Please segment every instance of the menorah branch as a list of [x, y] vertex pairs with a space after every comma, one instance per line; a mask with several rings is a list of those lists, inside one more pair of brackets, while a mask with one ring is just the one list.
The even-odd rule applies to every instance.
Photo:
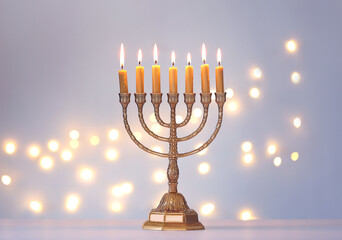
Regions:
[[[189, 156], [200, 152], [206, 148], [210, 145], [217, 135], [219, 131], [222, 124], [223, 116], [223, 107], [226, 100], [226, 93], [215, 93], [215, 96], [216, 102], [218, 106], [218, 120], [214, 131], [208, 140], [202, 145], [198, 148], [189, 152], [183, 153], [178, 154], [177, 156], [178, 158], [183, 157]], [[207, 108], [209, 106], [208, 104]]]
[[193, 105], [195, 102], [195, 98], [196, 94], [194, 93], [184, 93], [184, 101], [186, 105], [187, 109], [187, 113], [186, 117], [181, 123], [177, 124], [176, 123], [176, 127], [182, 127], [187, 125], [190, 120], [192, 115], [192, 111]]
[[146, 124], [144, 119], [143, 112], [143, 107], [146, 101], [146, 94], [144, 93], [142, 94], [135, 94], [135, 99], [138, 109], [138, 114], [139, 120], [144, 130], [151, 136], [158, 140], [166, 142], [169, 142], [169, 138], [163, 137], [156, 134], [151, 130], [149, 128]]
[[154, 109], [154, 113], [157, 121], [161, 126], [169, 128], [171, 127], [171, 125], [170, 123], [166, 123], [161, 119], [159, 109], [160, 109], [160, 105], [162, 101], [162, 93], [151, 93], [151, 101], [153, 105]]
[[200, 124], [196, 130], [190, 134], [184, 137], [178, 138], [177, 137], [178, 142], [186, 141], [191, 139], [198, 135], [201, 132], [205, 125], [207, 121], [208, 115], [209, 106], [211, 102], [211, 93], [202, 93], [200, 94], [201, 98], [201, 102], [203, 106], [204, 112], [203, 110], [203, 115], [202, 120]]
[[167, 154], [154, 151], [148, 148], [138, 141], [132, 132], [129, 125], [127, 117], [127, 109], [128, 105], [130, 102], [130, 93], [119, 93], [119, 97], [121, 105], [122, 105], [123, 113], [123, 117], [125, 128], [128, 134], [132, 140], [138, 147], [147, 152], [154, 155], [161, 157], [168, 157], [169, 155]]

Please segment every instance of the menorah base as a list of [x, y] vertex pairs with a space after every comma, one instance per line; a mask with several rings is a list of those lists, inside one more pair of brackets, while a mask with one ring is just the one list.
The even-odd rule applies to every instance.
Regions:
[[143, 226], [144, 229], [155, 230], [203, 230], [204, 226], [198, 221], [198, 214], [194, 210], [190, 209], [184, 197], [181, 193], [173, 192], [169, 192], [164, 194], [157, 208], [151, 210], [148, 221], [145, 222]]
[[191, 230], [204, 230], [204, 226], [198, 221], [198, 215], [194, 210], [190, 209], [183, 212], [158, 212], [153, 209], [149, 215], [149, 220], [143, 224], [143, 229], [152, 230], [184, 230], [182, 231]]

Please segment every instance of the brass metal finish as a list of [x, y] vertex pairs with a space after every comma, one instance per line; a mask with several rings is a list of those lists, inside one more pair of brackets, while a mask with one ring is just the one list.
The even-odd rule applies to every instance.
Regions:
[[135, 138], [129, 126], [127, 114], [127, 108], [130, 101], [130, 93], [120, 93], [119, 96], [123, 111], [123, 117], [125, 128], [133, 142], [140, 148], [145, 151], [156, 156], [168, 158], [169, 162], [167, 173], [169, 189], [162, 198], [157, 208], [151, 210], [149, 216], [149, 220], [144, 223], [143, 228], [155, 230], [201, 230], [205, 228], [198, 220], [198, 216], [196, 212], [188, 207], [187, 203], [183, 195], [177, 192], [177, 188], [179, 175], [178, 162], [178, 158], [189, 156], [197, 153], [208, 147], [217, 135], [222, 124], [223, 114], [223, 107], [226, 100], [226, 93], [215, 93], [215, 97], [218, 108], [218, 119], [215, 130], [207, 141], [202, 145], [196, 149], [185, 153], [178, 153], [178, 142], [186, 141], [196, 136], [204, 127], [207, 121], [209, 106], [211, 102], [211, 93], [201, 93], [201, 102], [203, 106], [203, 115], [201, 123], [195, 131], [187, 136], [181, 137], [177, 137], [177, 129], [186, 126], [191, 118], [193, 105], [195, 102], [196, 93], [184, 93], [184, 101], [187, 107], [187, 117], [180, 123], [176, 123], [176, 106], [179, 100], [179, 93], [167, 93], [170, 110], [170, 122], [167, 123], [161, 119], [159, 111], [162, 100], [162, 93], [151, 93], [151, 101], [153, 105], [156, 119], [159, 124], [164, 127], [169, 128], [170, 132], [169, 137], [159, 136], [149, 129], [145, 122], [143, 115], [143, 107], [146, 101], [146, 93], [135, 94], [135, 99], [138, 109], [138, 118], [144, 130], [151, 136], [158, 140], [169, 143], [169, 153], [164, 153], [156, 152], [145, 146]]

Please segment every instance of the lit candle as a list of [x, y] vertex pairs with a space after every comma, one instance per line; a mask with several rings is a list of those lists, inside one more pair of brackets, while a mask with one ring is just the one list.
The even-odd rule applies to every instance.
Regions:
[[206, 49], [204, 43], [202, 46], [202, 55], [203, 65], [201, 65], [201, 77], [202, 89], [202, 93], [210, 93], [209, 76], [209, 65], [205, 63], [206, 61]]
[[138, 54], [138, 63], [140, 65], [136, 67], [136, 93], [144, 93], [144, 67], [141, 66], [142, 58], [142, 54], [141, 49], [139, 49]]
[[185, 67], [185, 93], [193, 93], [193, 67], [189, 64], [191, 64], [191, 56], [189, 52], [187, 55], [187, 60], [188, 66]]
[[152, 85], [153, 93], [159, 93], [161, 92], [160, 87], [160, 65], [157, 65], [158, 61], [158, 57], [157, 46], [155, 43], [154, 48], [154, 61], [155, 65], [152, 66]]
[[177, 68], [173, 65], [175, 65], [175, 54], [173, 50], [172, 52], [171, 60], [172, 64], [172, 67], [169, 68], [169, 93], [177, 93]]
[[124, 65], [124, 49], [123, 44], [121, 44], [120, 57], [120, 66], [119, 75], [120, 89], [120, 93], [128, 93], [127, 75], [127, 71], [123, 69]]
[[219, 47], [217, 54], [217, 59], [218, 65], [215, 69], [216, 77], [216, 92], [224, 93], [224, 84], [223, 71], [223, 67], [221, 65], [221, 51]]

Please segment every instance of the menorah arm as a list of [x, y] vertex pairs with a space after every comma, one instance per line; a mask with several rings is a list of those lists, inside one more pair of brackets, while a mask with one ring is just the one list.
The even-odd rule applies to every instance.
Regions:
[[170, 128], [171, 126], [171, 124], [167, 123], [166, 123], [161, 119], [159, 109], [160, 106], [154, 106], [154, 111], [156, 119], [158, 123], [159, 124], [164, 127]]
[[207, 121], [208, 115], [209, 106], [211, 102], [211, 93], [201, 93], [201, 101], [204, 110], [202, 120], [200, 124], [196, 130], [190, 134], [184, 137], [178, 138], [177, 139], [179, 142], [184, 141], [190, 140], [191, 139], [198, 135], [201, 132], [205, 125]]
[[161, 119], [159, 109], [160, 109], [160, 105], [162, 101], [162, 93], [151, 93], [151, 101], [153, 105], [154, 109], [154, 113], [157, 121], [161, 126], [169, 128], [171, 127], [171, 124], [165, 122]]
[[142, 94], [135, 94], [135, 100], [138, 107], [138, 114], [139, 120], [144, 130], [151, 136], [158, 140], [166, 142], [169, 142], [169, 138], [163, 137], [156, 134], [151, 130], [149, 128], [146, 124], [143, 114], [143, 107], [146, 101], [146, 94], [144, 93], [140, 93]]
[[198, 135], [202, 130], [204, 127], [207, 121], [208, 116], [208, 112], [209, 106], [208, 107], [204, 107], [204, 110], [202, 120], [200, 124], [195, 131], [188, 135], [184, 137], [178, 138], [177, 139], [179, 142], [184, 141], [190, 140], [191, 139]]
[[177, 124], [176, 123], [176, 127], [182, 127], [187, 125], [190, 120], [192, 115], [192, 111], [193, 105], [195, 101], [195, 93], [184, 93], [184, 101], [187, 107], [187, 112], [186, 117], [181, 123]]
[[127, 107], [130, 101], [130, 93], [121, 93], [119, 94], [120, 98], [120, 102], [122, 105], [123, 113], [123, 117], [125, 128], [128, 134], [132, 140], [138, 147], [147, 152], [154, 155], [161, 157], [166, 157], [166, 159], [169, 155], [165, 153], [162, 153], [154, 151], [150, 149], [145, 146], [139, 141], [136, 138], [132, 132], [129, 125], [127, 117]]
[[217, 135], [219, 131], [222, 124], [223, 116], [223, 107], [226, 100], [226, 93], [215, 93], [216, 97], [216, 101], [218, 105], [218, 120], [214, 131], [208, 140], [202, 145], [198, 148], [192, 151], [184, 153], [181, 153], [177, 154], [177, 158], [189, 156], [200, 152], [209, 146], [213, 141]]

